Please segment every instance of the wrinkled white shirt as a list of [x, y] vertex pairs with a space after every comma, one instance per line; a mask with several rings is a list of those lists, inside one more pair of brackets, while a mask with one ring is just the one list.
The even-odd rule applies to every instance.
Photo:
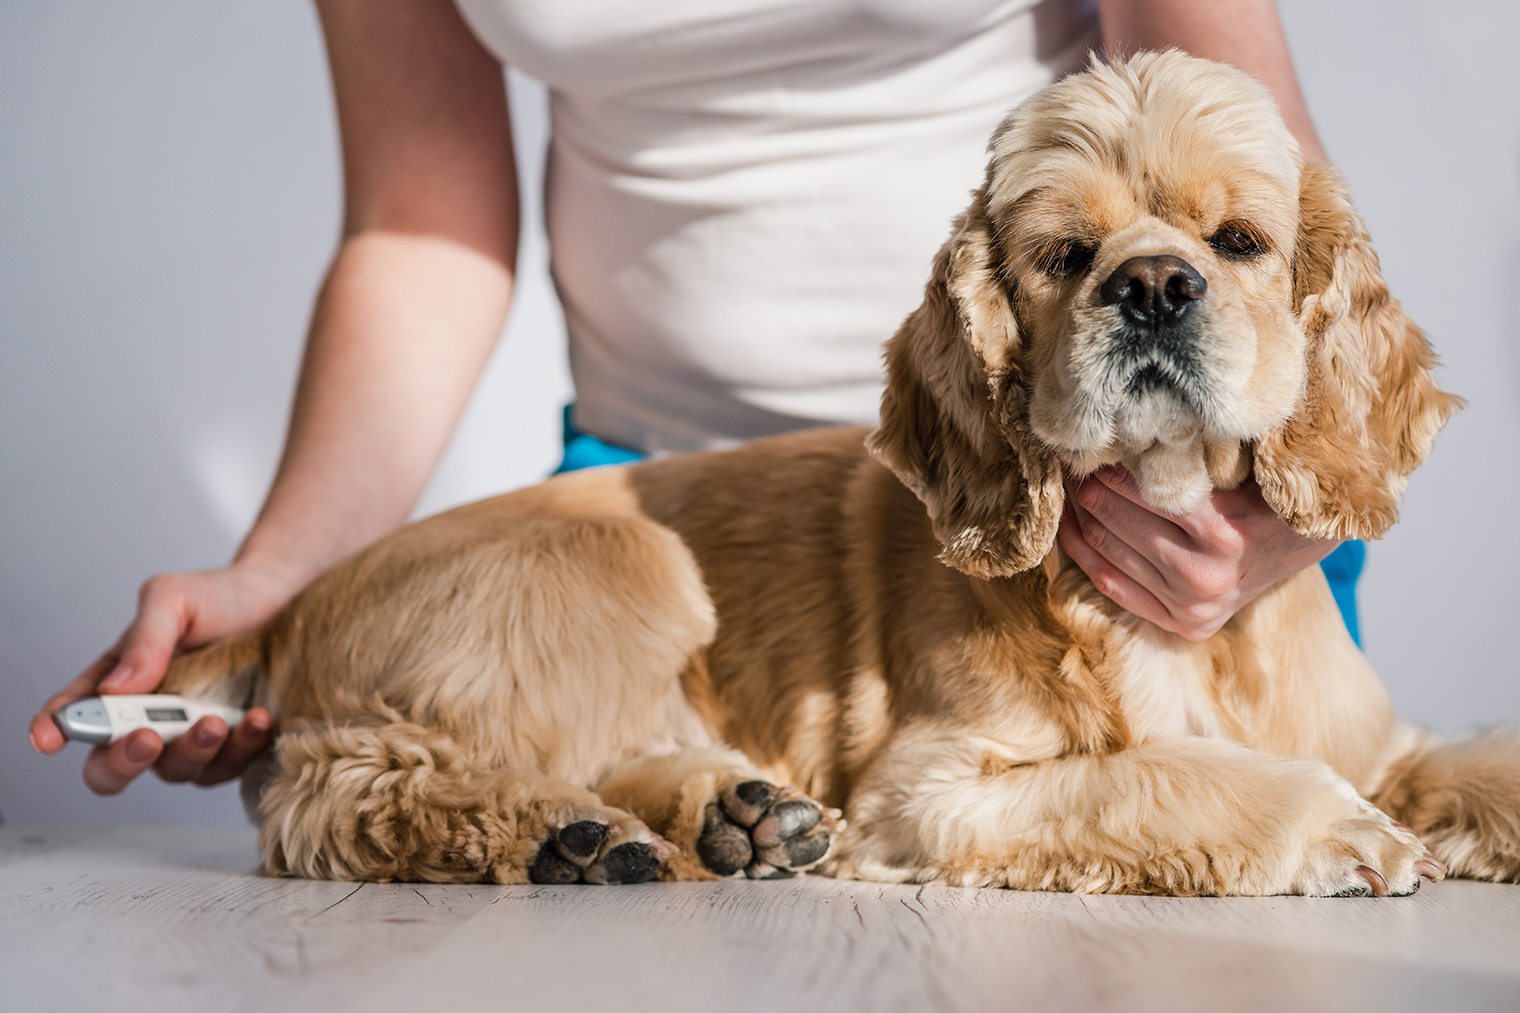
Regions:
[[874, 424], [880, 392], [882, 344], [920, 300], [934, 254], [984, 173], [986, 140], [1002, 117], [1028, 94], [1081, 65], [1097, 41], [1097, 18], [1081, 0], [730, 0], [456, 0], [467, 21], [489, 50], [549, 86], [552, 119], [545, 206], [553, 272], [567, 318], [578, 428], [613, 443], [652, 453], [707, 449], [824, 423]]

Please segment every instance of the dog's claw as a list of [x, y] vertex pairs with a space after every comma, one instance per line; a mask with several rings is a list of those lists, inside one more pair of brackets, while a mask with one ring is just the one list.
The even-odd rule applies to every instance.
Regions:
[[1381, 874], [1367, 866], [1361, 864], [1356, 871], [1367, 883], [1371, 890], [1372, 895], [1376, 897], [1383, 897], [1388, 895], [1389, 891], [1386, 881]]
[[1415, 869], [1420, 875], [1433, 882], [1440, 882], [1446, 877], [1447, 871], [1443, 864], [1432, 855], [1415, 862]]

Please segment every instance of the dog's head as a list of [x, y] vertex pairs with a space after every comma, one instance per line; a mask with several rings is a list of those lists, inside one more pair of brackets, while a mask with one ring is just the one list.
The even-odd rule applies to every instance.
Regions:
[[1181, 514], [1199, 505], [1214, 487], [1233, 487], [1253, 472], [1267, 501], [1296, 531], [1317, 537], [1377, 538], [1394, 522], [1409, 473], [1423, 461], [1456, 400], [1434, 387], [1430, 346], [1388, 292], [1363, 226], [1333, 168], [1303, 161], [1266, 88], [1240, 71], [1173, 52], [1143, 55], [1068, 77], [1021, 104], [993, 136], [988, 176], [937, 258], [925, 298], [887, 347], [888, 383], [871, 449], [926, 503], [947, 563], [978, 577], [1006, 576], [1033, 566], [1051, 550], [1062, 506], [1061, 467], [1083, 475], [1106, 463], [1125, 463], [1148, 502]]

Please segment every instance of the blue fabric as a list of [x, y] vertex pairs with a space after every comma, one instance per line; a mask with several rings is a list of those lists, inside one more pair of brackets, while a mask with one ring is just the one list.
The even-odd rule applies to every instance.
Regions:
[[591, 435], [579, 432], [572, 424], [572, 405], [564, 407], [563, 424], [564, 455], [561, 463], [553, 474], [557, 474], [605, 465], [623, 464], [642, 459], [645, 455], [639, 452], [607, 443]]
[[[1361, 646], [1355, 590], [1365, 562], [1366, 548], [1362, 541], [1347, 541], [1322, 561], [1320, 565], [1326, 576], [1335, 600], [1352, 639]], [[571, 421], [572, 406], [565, 406], [563, 420], [565, 450], [563, 459], [555, 474], [604, 465], [623, 464], [638, 460], [645, 456], [637, 451], [607, 443], [595, 437], [576, 430]]]
[[1364, 566], [1366, 554], [1366, 544], [1358, 539], [1344, 543], [1322, 561], [1320, 565], [1328, 581], [1334, 598], [1353, 641], [1360, 647], [1359, 621], [1355, 591]]

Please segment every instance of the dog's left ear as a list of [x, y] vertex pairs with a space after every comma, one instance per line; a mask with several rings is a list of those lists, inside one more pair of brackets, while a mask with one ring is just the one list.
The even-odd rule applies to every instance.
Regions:
[[967, 574], [984, 579], [1009, 576], [1037, 565], [1052, 548], [1063, 504], [1060, 464], [1031, 433], [1026, 411], [1027, 389], [1022, 365], [1024, 348], [987, 214], [985, 188], [978, 193], [936, 259], [924, 299], [887, 345], [887, 380], [879, 425], [866, 444], [925, 504], [942, 549], [939, 559]]
[[1409, 474], [1425, 460], [1436, 433], [1462, 401], [1437, 389], [1430, 372], [1437, 361], [1424, 335], [1389, 292], [1363, 224], [1337, 171], [1324, 163], [1305, 163], [1300, 184], [1300, 223], [1294, 263], [1294, 299], [1307, 339], [1307, 382], [1302, 401], [1290, 419], [1255, 445], [1255, 477], [1268, 504], [1299, 533], [1324, 539], [1379, 538], [1394, 523]]

